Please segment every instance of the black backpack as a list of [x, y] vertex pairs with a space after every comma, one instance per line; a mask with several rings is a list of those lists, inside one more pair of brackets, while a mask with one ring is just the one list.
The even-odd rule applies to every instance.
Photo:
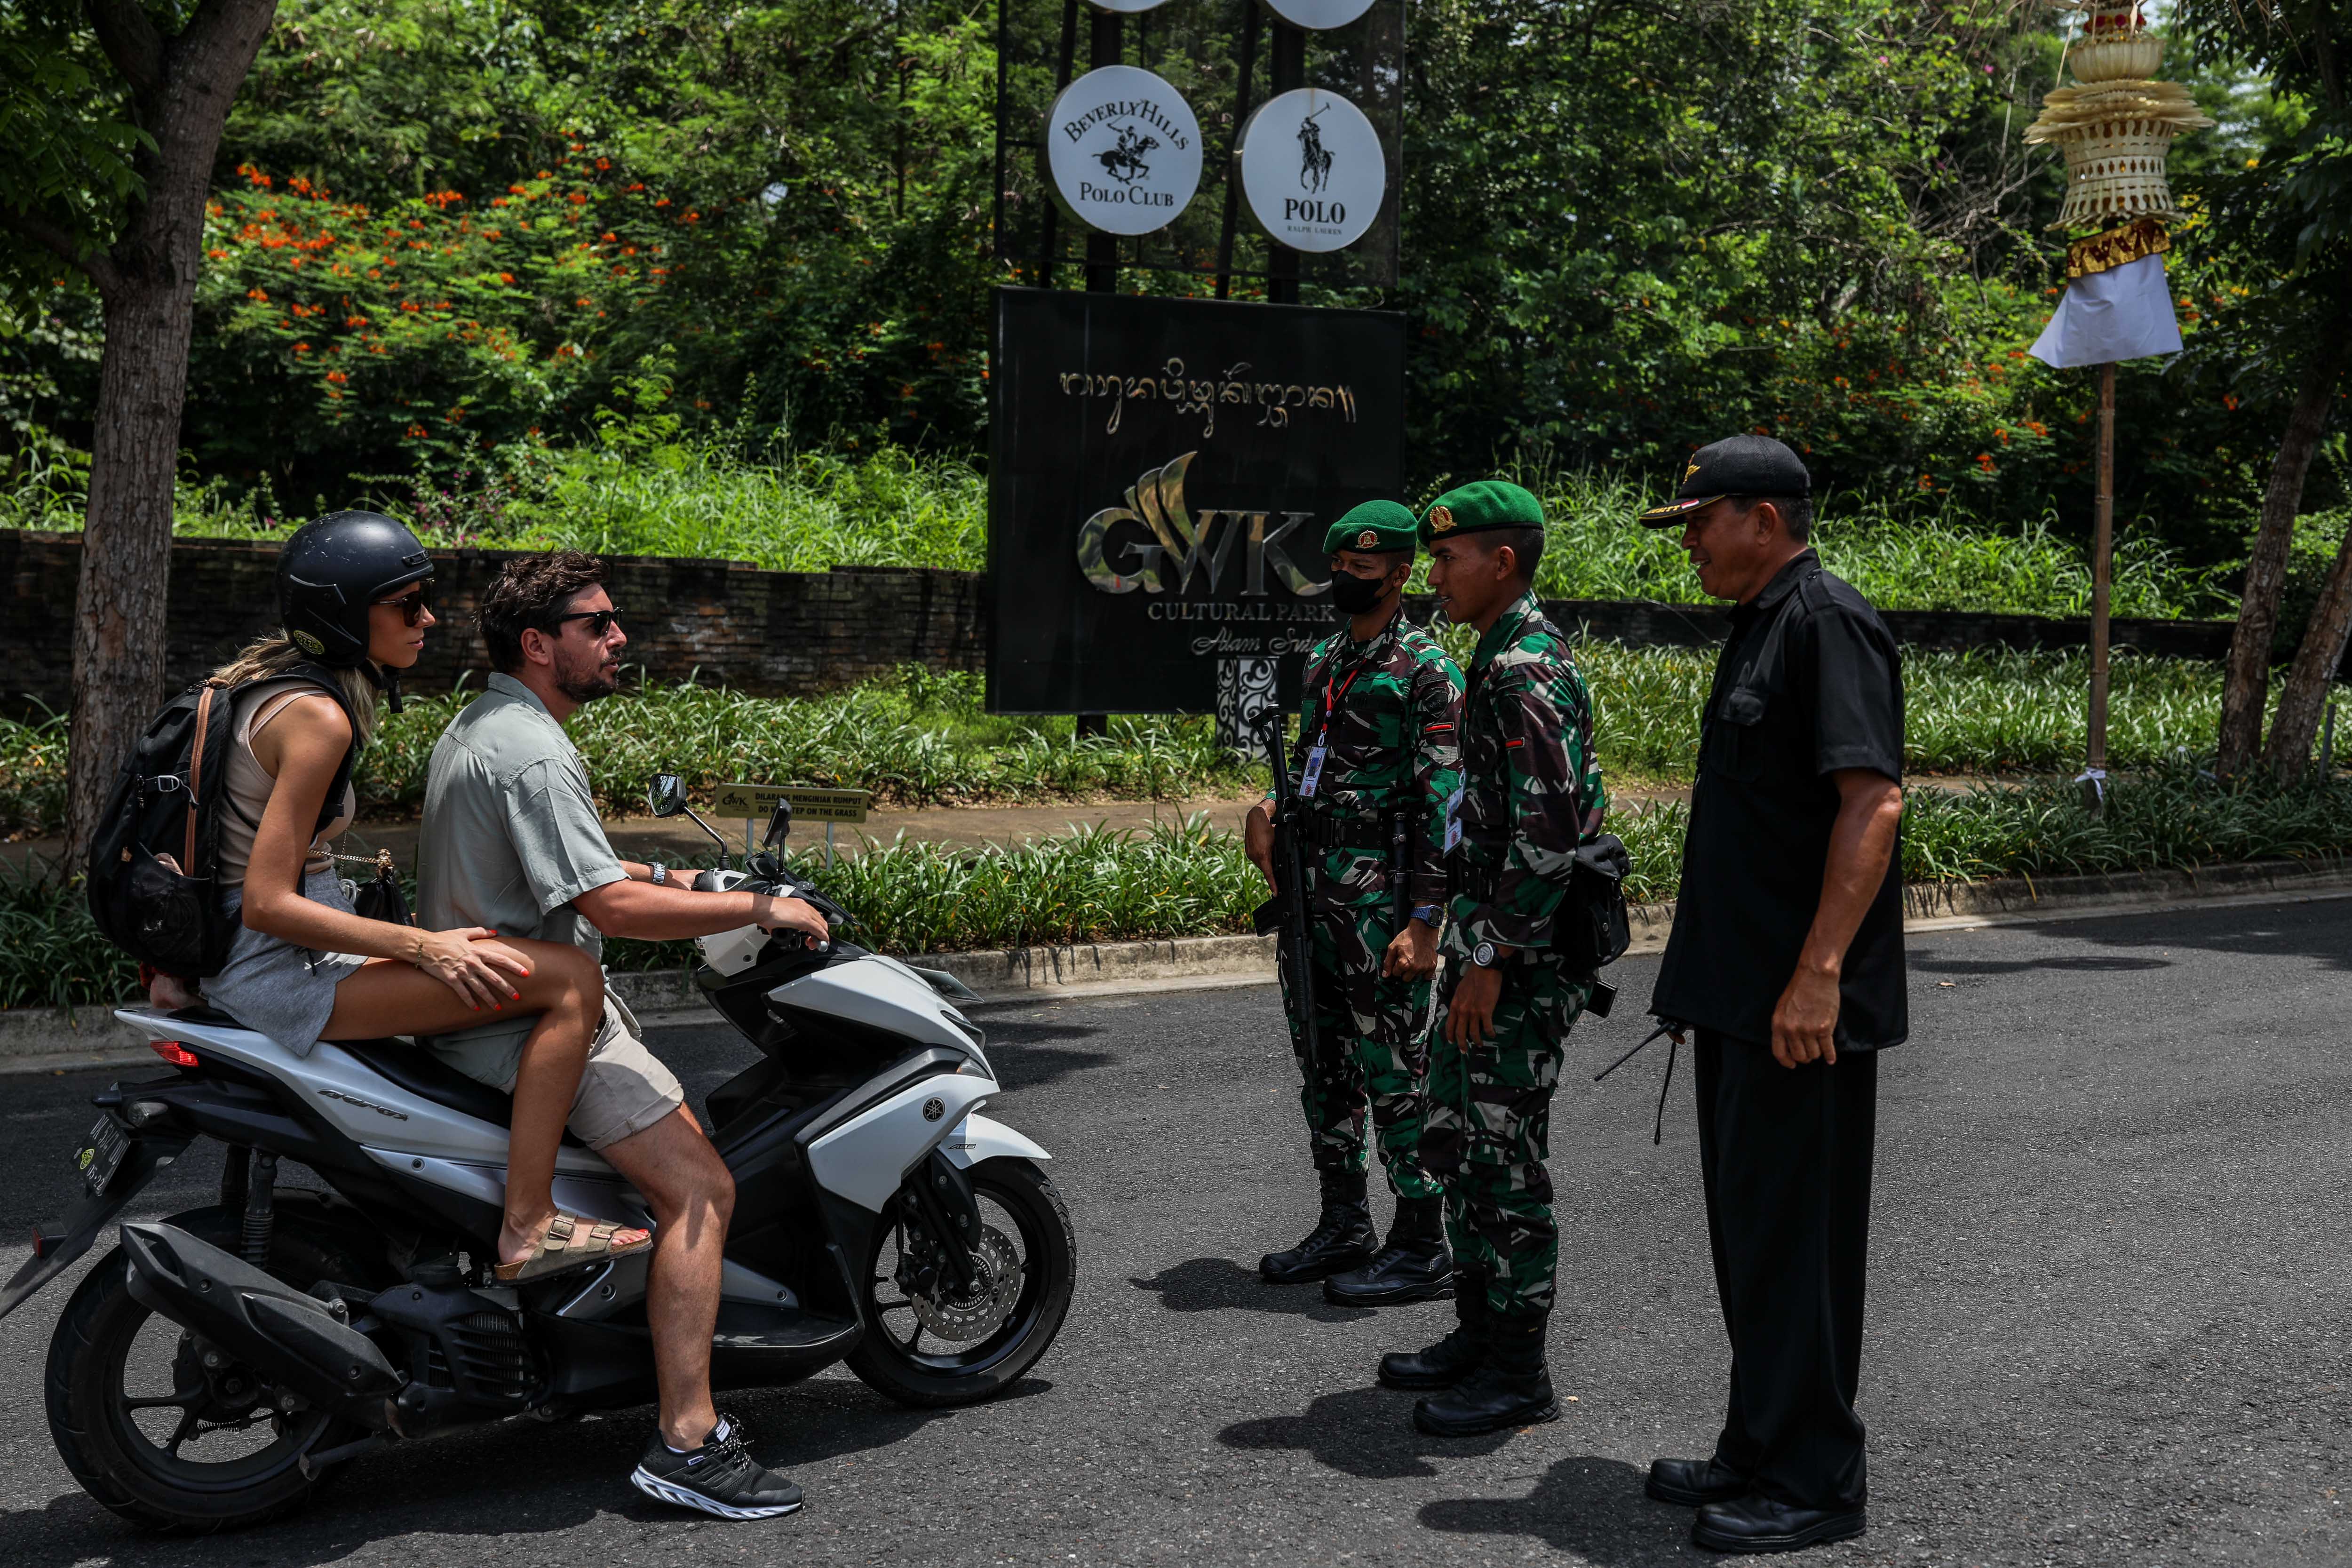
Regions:
[[[86, 879], [90, 911], [101, 933], [139, 961], [163, 973], [191, 980], [216, 974], [225, 963], [239, 922], [222, 910], [217, 873], [220, 819], [228, 799], [225, 782], [237, 696], [267, 681], [306, 679], [331, 696], [357, 726], [334, 670], [322, 665], [299, 664], [235, 687], [207, 679], [173, 698], [151, 721], [122, 765], [94, 836]], [[321, 809], [320, 829], [338, 815], [357, 752], [347, 751]]]

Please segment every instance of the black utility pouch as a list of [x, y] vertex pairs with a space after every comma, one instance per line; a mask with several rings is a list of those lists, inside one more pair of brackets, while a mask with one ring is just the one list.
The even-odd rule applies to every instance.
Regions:
[[1577, 849], [1567, 894], [1554, 919], [1553, 948], [1570, 974], [1591, 975], [1623, 954], [1630, 945], [1630, 922], [1622, 885], [1630, 870], [1630, 857], [1621, 839], [1612, 835], [1601, 835]]

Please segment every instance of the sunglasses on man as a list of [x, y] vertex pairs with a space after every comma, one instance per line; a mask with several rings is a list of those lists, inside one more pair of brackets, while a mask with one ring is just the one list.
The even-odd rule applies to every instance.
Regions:
[[561, 635], [562, 626], [571, 621], [585, 621], [592, 639], [603, 639], [621, 617], [618, 609], [608, 608], [593, 611], [572, 613], [552, 617], [541, 628]]

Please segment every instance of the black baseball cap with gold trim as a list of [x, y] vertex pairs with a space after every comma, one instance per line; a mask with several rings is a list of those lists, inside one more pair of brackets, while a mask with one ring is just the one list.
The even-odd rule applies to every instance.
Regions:
[[1637, 519], [1643, 526], [1660, 528], [1679, 524], [1688, 513], [1726, 496], [1810, 496], [1810, 474], [1795, 453], [1783, 443], [1768, 436], [1742, 435], [1723, 439], [1697, 450], [1687, 461], [1675, 500], [1642, 511]]

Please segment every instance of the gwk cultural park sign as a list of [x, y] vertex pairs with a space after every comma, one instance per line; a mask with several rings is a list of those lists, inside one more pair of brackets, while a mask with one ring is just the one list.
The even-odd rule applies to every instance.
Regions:
[[[1227, 733], [1268, 701], [1295, 701], [1305, 653], [1334, 627], [1322, 540], [1330, 522], [1360, 501], [1399, 495], [1402, 481], [1404, 321], [1400, 314], [1226, 299], [1234, 279], [1264, 278], [1274, 302], [1295, 298], [1301, 258], [1335, 265], [1375, 231], [1393, 245], [1393, 147], [1343, 85], [1374, 95], [1401, 76], [1401, 0], [1266, 0], [1271, 16], [1244, 12], [1237, 97], [1213, 147], [1175, 79], [1186, 79], [1163, 50], [1150, 71], [1116, 58], [1122, 14], [1150, 13], [1149, 26], [1209, 0], [1116, 0], [1093, 16], [1094, 68], [1076, 75], [1068, 61], [1082, 7], [1065, 0], [1061, 81], [1024, 126], [1000, 102], [1000, 254], [1013, 260], [1031, 242], [1046, 282], [1058, 262], [1055, 215], [1087, 240], [1087, 291], [1006, 287], [996, 293], [992, 339], [988, 700], [995, 712], [1217, 711]], [[1118, 294], [1112, 280], [1123, 266], [1213, 279], [1215, 299]], [[1006, 146], [1034, 147], [1045, 224], [1009, 242], [1023, 190]], [[1264, 269], [1235, 263], [1238, 216], [1258, 230]], [[1193, 209], [1204, 185], [1222, 184], [1222, 232]], [[1273, 30], [1269, 92], [1255, 81], [1260, 29]], [[1305, 29], [1329, 29], [1310, 83]]]

